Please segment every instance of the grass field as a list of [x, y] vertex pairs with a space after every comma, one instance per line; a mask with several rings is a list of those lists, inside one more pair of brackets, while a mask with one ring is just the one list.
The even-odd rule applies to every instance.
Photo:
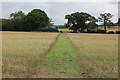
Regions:
[[110, 78], [114, 78], [118, 76], [118, 35], [116, 34], [95, 34], [75, 33], [61, 33], [59, 36], [59, 33], [52, 33], [32, 32], [2, 32], [3, 37], [2, 40], [3, 45], [2, 48], [2, 52], [3, 70], [2, 68], [3, 74], [3, 78], [7, 78], [5, 77], [12, 78], [58, 78], [86, 78], [90, 77], [95, 78], [95, 77], [99, 78], [103, 77]]
[[[120, 26], [113, 26], [109, 28], [107, 26], [107, 32], [111, 31], [115, 32], [120, 30], [118, 29]], [[104, 29], [103, 27], [102, 29]]]
[[76, 52], [78, 55], [79, 60], [79, 64], [83, 66], [80, 66], [81, 70], [82, 73], [83, 71], [83, 76], [86, 77], [117, 77], [118, 75], [118, 35], [114, 34], [86, 34], [82, 33], [84, 34], [68, 34], [68, 36], [73, 44], [75, 48]]
[[[120, 26], [113, 26], [111, 27], [107, 27], [107, 32], [111, 31], [115, 32], [120, 30], [118, 29]], [[70, 30], [67, 28], [60, 29], [60, 28], [57, 30], [64, 32], [68, 32], [69, 33], [71, 31], [73, 30]], [[100, 29], [104, 30], [104, 29], [103, 25], [102, 27], [97, 28]], [[85, 31], [86, 31], [86, 30], [85, 29]]]
[[64, 29], [58, 28], [58, 30], [63, 32], [68, 33], [71, 31], [73, 31], [68, 29], [70, 28], [62, 28]]
[[50, 45], [52, 45], [57, 37], [58, 35], [58, 33], [45, 33], [29, 32], [2, 32], [2, 57], [3, 67], [2, 71], [3, 73], [2, 77], [4, 78], [5, 77], [13, 78], [22, 77], [32, 77], [30, 76], [36, 73], [37, 66], [38, 68], [41, 63], [41, 59], [45, 57], [45, 53], [50, 49]]

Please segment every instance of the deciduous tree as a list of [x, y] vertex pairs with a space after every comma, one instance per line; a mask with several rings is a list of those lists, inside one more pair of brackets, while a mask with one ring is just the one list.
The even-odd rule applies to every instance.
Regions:
[[39, 29], [39, 28], [43, 28], [49, 26], [50, 25], [50, 21], [49, 18], [45, 12], [39, 9], [36, 9], [32, 10], [32, 11], [28, 13], [27, 18], [27, 22], [29, 27], [27, 27], [31, 30], [34, 30], [35, 31]]
[[25, 26], [24, 25], [25, 17], [27, 16], [21, 11], [17, 11], [19, 12], [12, 13], [10, 14], [11, 24], [13, 25], [14, 29], [12, 30], [23, 30]]
[[101, 22], [103, 22], [104, 28], [105, 33], [107, 31], [106, 27], [107, 23], [111, 22], [111, 20], [109, 19], [111, 19], [113, 15], [112, 15], [109, 13], [103, 13], [105, 14], [100, 14], [100, 17], [97, 19]]
[[[65, 19], [68, 19], [67, 25], [68, 24], [70, 28], [71, 30], [72, 28], [73, 32], [77, 32], [79, 29], [82, 33], [87, 27], [87, 29], [91, 27], [87, 25], [87, 22], [92, 22], [88, 25], [90, 25], [94, 23], [95, 24], [96, 23], [95, 19], [96, 21], [95, 17], [94, 17], [87, 13], [82, 12], [78, 13], [80, 12], [74, 12], [76, 13], [72, 13], [71, 15], [67, 15], [66, 14]], [[94, 27], [95, 27], [95, 26], [94, 25]]]

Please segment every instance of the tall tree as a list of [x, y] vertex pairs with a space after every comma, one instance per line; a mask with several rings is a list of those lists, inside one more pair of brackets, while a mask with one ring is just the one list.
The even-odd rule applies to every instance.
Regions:
[[99, 26], [95, 23], [99, 21], [94, 17], [92, 15], [91, 18], [90, 18], [88, 23], [87, 24], [87, 31], [88, 33], [91, 29], [93, 31], [94, 30]]
[[12, 13], [10, 14], [10, 18], [16, 20], [21, 21], [25, 16], [25, 14], [21, 11], [17, 11], [19, 12]]
[[54, 25], [54, 21], [51, 19], [49, 19], [48, 27], [50, 27]]
[[27, 16], [21, 11], [17, 11], [19, 12], [12, 13], [11, 12], [10, 17], [12, 24], [11, 22], [12, 26], [13, 24], [14, 30], [23, 30], [24, 25], [23, 27], [24, 22], [23, 24], [24, 20], [24, 18]]
[[111, 19], [113, 15], [112, 15], [109, 13], [103, 13], [105, 14], [100, 14], [100, 17], [97, 19], [101, 22], [103, 22], [104, 28], [105, 33], [107, 31], [106, 27], [107, 23], [111, 22], [111, 20], [109, 19]]
[[[70, 15], [67, 15], [66, 14], [65, 19], [68, 19], [68, 22], [67, 23], [73, 31], [73, 32], [77, 32], [79, 29], [82, 33], [87, 27], [86, 22], [90, 21], [94, 19], [91, 19], [94, 17], [90, 15], [90, 14], [82, 12], [78, 13], [80, 12], [76, 12]], [[93, 22], [94, 21], [92, 21], [92, 22]]]
[[120, 26], [120, 19], [119, 17], [117, 24]]
[[10, 19], [1, 19], [2, 21], [2, 27], [1, 27], [3, 31], [7, 31], [15, 29], [14, 28], [14, 27], [12, 23], [12, 20]]
[[39, 28], [43, 28], [49, 26], [50, 25], [50, 21], [49, 18], [45, 12], [39, 9], [36, 9], [32, 10], [32, 11], [28, 13], [27, 18], [27, 22], [29, 27], [27, 27], [31, 30], [38, 30]]

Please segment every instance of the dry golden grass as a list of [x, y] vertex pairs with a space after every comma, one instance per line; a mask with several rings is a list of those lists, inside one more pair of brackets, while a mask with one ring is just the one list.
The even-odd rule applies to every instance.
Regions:
[[50, 49], [50, 45], [52, 45], [57, 37], [59, 33], [48, 33], [32, 32], [2, 32], [2, 60], [3, 64], [2, 69], [3, 73], [2, 77], [5, 78], [18, 78], [18, 77], [20, 78], [31, 77], [37, 73], [37, 69], [40, 65], [41, 61], [44, 57], [46, 52]]
[[105, 77], [109, 78], [118, 77], [118, 35], [116, 34], [86, 34], [82, 33], [76, 34], [69, 33], [68, 36], [73, 44], [77, 53], [78, 53], [79, 63], [77, 63], [81, 65], [81, 72], [84, 74], [81, 76], [86, 77]]
[[2, 32], [0, 30], [0, 79], [2, 79]]
[[[56, 49], [53, 49], [52, 53], [47, 55], [48, 57], [44, 58], [46, 55], [45, 53], [49, 50], [50, 50], [50, 45], [52, 45], [55, 41], [59, 33], [55, 33], [31, 32], [2, 32], [3, 37], [2, 40], [3, 45], [2, 48], [2, 52], [3, 70], [2, 68], [3, 74], [3, 78], [29, 78], [27, 77], [31, 78], [35, 77], [35, 78], [39, 75], [41, 75], [43, 77], [48, 77], [46, 76], [50, 74], [49, 73], [44, 71], [50, 70], [49, 69], [50, 67], [55, 68], [61, 69], [61, 67], [60, 66], [54, 67], [56, 64], [53, 63], [54, 61], [55, 63], [54, 58], [58, 58], [58, 57], [63, 58], [61, 57], [66, 57], [66, 55], [62, 56], [61, 51], [64, 52], [69, 49], [69, 51], [73, 50], [74, 48], [76, 51], [76, 53], [72, 53], [71, 57], [69, 54], [70, 59], [71, 58], [75, 56], [72, 55], [77, 55], [74, 61], [76, 62], [67, 61], [66, 63], [62, 61], [62, 63], [65, 63], [65, 64], [69, 63], [72, 65], [70, 66], [61, 65], [61, 66], [65, 66], [64, 74], [60, 73], [63, 75], [68, 74], [75, 76], [86, 77], [86, 78], [90, 77], [94, 78], [95, 77], [102, 77], [111, 78], [118, 77], [118, 35], [116, 34], [95, 34], [75, 33], [68, 33], [67, 35], [73, 45], [73, 49], [67, 44], [69, 44], [64, 35], [60, 38], [58, 39], [63, 39], [63, 41], [60, 40], [57, 44], [59, 46], [54, 48]], [[43, 66], [44, 64], [44, 60], [48, 60], [52, 66], [45, 66], [49, 68], [44, 70], [40, 67], [43, 60]], [[64, 43], [65, 43], [64, 47], [59, 47]], [[56, 50], [58, 53], [58, 55], [52, 55], [52, 54], [56, 54]], [[59, 60], [63, 60], [61, 59], [59, 59], [55, 61], [57, 62]], [[67, 70], [70, 68], [71, 72]], [[51, 70], [54, 72], [56, 72], [56, 70]], [[42, 73], [43, 74], [38, 74], [38, 73]], [[56, 57], [53, 58], [53, 56], [54, 56]], [[54, 76], [56, 75], [51, 75]]]

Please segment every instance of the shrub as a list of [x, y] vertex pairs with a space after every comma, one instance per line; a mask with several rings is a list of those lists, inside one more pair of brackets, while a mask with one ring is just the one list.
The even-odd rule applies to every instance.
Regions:
[[46, 31], [49, 32], [59, 32], [58, 29], [54, 28], [46, 28]]
[[74, 33], [76, 32], [70, 31], [70, 33]]
[[96, 31], [91, 31], [93, 30], [89, 31], [84, 31], [84, 33], [96, 33]]
[[116, 34], [120, 34], [120, 31], [116, 31]]
[[107, 33], [103, 30], [97, 30], [97, 33]]
[[60, 31], [60, 33], [63, 33], [63, 31]]
[[108, 34], [114, 34], [114, 31], [109, 31]]
[[58, 29], [54, 28], [41, 28], [37, 31], [49, 32], [59, 32]]
[[88, 32], [83, 32], [86, 33], [107, 33], [103, 30], [91, 30]]

